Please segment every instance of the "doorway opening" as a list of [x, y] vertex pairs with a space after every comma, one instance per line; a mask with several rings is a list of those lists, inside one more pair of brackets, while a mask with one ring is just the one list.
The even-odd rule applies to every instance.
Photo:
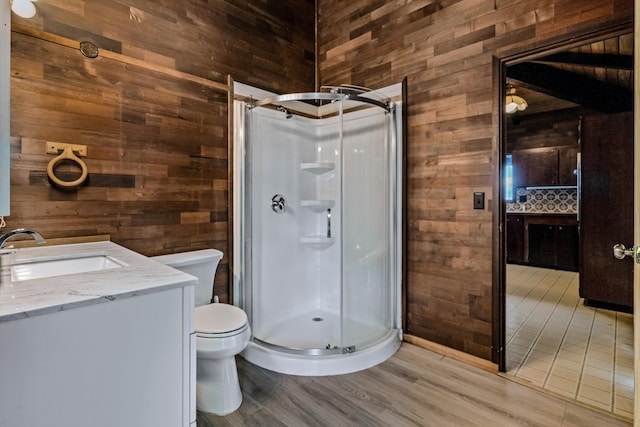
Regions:
[[[499, 229], [504, 232], [498, 243], [500, 264], [496, 296], [498, 325], [495, 360], [506, 377], [629, 419], [633, 418], [634, 387], [633, 352], [633, 264], [630, 260], [615, 260], [610, 239], [633, 242], [633, 24], [568, 39], [544, 48], [538, 48], [495, 60], [499, 96], [500, 188]], [[618, 170], [625, 174], [631, 186], [621, 189], [626, 202], [617, 201], [611, 187], [624, 187], [617, 175]], [[505, 98], [515, 94], [527, 102], [507, 109]], [[624, 202], [632, 212], [610, 208]], [[614, 289], [624, 288], [623, 295], [616, 295]], [[612, 275], [613, 270], [622, 272], [623, 277]], [[604, 128], [606, 139], [596, 133]], [[609, 154], [621, 154], [609, 160]], [[600, 230], [602, 224], [613, 225]], [[623, 224], [628, 217], [631, 226]]]

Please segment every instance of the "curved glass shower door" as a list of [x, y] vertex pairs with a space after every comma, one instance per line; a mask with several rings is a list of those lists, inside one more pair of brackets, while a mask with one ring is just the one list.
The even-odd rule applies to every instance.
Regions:
[[[249, 111], [251, 131], [249, 153], [251, 161], [250, 175], [252, 212], [251, 217], [252, 299], [253, 303], [250, 313], [254, 338], [262, 343], [293, 351], [317, 350], [337, 346], [339, 337], [336, 326], [339, 306], [331, 307], [330, 284], [339, 281], [338, 268], [330, 266], [339, 256], [335, 237], [328, 237], [329, 208], [336, 212], [336, 196], [328, 196], [329, 191], [322, 188], [322, 183], [332, 183], [340, 179], [334, 166], [318, 158], [317, 128], [313, 119], [302, 117], [286, 118], [285, 113], [258, 107]], [[339, 233], [339, 224], [334, 218], [332, 226], [334, 236]]]
[[390, 127], [386, 112], [379, 109], [369, 109], [365, 112], [354, 113], [343, 118], [343, 146], [341, 163], [343, 180], [342, 185], [342, 216], [344, 225], [342, 232], [342, 305], [343, 343], [350, 352], [374, 342], [389, 331], [394, 323], [392, 318], [394, 295], [390, 286], [392, 265], [391, 234], [392, 229], [390, 175], [391, 152], [390, 147]]
[[354, 353], [394, 336], [399, 346], [399, 326], [397, 320], [399, 282], [396, 264], [398, 253], [397, 194], [397, 164], [395, 114], [386, 103], [324, 93], [285, 95], [257, 102], [244, 111], [244, 232], [242, 305], [249, 317], [253, 334], [252, 345], [292, 355], [319, 356]]

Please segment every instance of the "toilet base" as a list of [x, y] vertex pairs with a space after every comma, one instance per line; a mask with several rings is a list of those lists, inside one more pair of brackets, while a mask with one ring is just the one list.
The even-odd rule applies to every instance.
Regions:
[[243, 399], [239, 383], [236, 365], [235, 356], [216, 359], [197, 359], [197, 373], [196, 406], [198, 410], [217, 415], [227, 415], [237, 410], [240, 406]]

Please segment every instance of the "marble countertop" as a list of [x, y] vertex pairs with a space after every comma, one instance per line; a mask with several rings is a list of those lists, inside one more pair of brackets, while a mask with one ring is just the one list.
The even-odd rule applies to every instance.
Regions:
[[[172, 268], [111, 242], [85, 243], [17, 249], [15, 254], [0, 255], [0, 322], [4, 322], [127, 298], [173, 288], [196, 285], [197, 278]], [[11, 266], [20, 263], [90, 256], [91, 255], [107, 255], [122, 263], [122, 267], [104, 270], [19, 281], [11, 281]]]

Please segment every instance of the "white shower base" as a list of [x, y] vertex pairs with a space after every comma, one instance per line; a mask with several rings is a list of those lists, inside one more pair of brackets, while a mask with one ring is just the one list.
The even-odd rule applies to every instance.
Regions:
[[362, 322], [351, 320], [345, 322], [348, 326], [343, 329], [344, 339], [341, 341], [340, 330], [340, 316], [335, 313], [322, 310], [312, 310], [289, 318], [276, 324], [261, 328], [260, 332], [256, 331], [254, 335], [262, 341], [279, 346], [294, 349], [322, 349], [334, 347], [357, 346], [366, 341], [365, 337], [381, 337], [387, 330], [380, 325], [368, 325]]
[[[356, 345], [356, 352], [340, 354], [322, 354], [318, 355], [298, 354], [266, 346], [258, 342], [250, 341], [247, 347], [241, 354], [248, 361], [264, 368], [286, 374], [308, 376], [337, 375], [359, 371], [379, 364], [395, 353], [402, 341], [402, 331], [398, 329], [386, 331], [378, 326], [366, 325], [360, 322], [351, 322], [344, 332], [344, 346]], [[328, 347], [340, 346], [340, 317], [332, 313], [320, 311], [300, 315], [275, 325], [257, 338], [267, 343], [289, 349], [324, 349]], [[374, 342], [360, 346], [363, 337], [374, 336], [380, 338]]]

